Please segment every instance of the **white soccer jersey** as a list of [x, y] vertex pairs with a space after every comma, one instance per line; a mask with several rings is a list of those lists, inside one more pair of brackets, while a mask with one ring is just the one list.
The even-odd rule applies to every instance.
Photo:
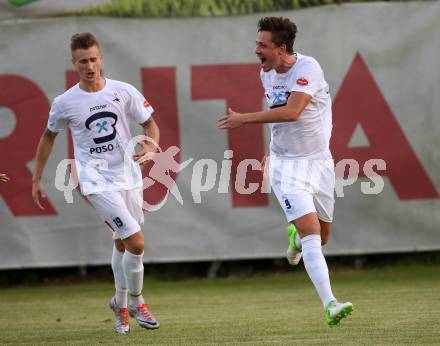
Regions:
[[307, 158], [312, 159], [331, 158], [329, 147], [332, 125], [331, 100], [328, 85], [324, 78], [324, 74], [318, 62], [313, 58], [296, 53], [297, 61], [286, 73], [277, 73], [274, 69], [268, 72], [261, 71], [260, 75], [265, 92], [266, 99], [269, 107], [273, 108], [285, 105], [289, 96], [293, 92], [303, 92], [311, 95], [312, 99], [301, 114], [298, 120], [293, 122], [275, 123], [270, 123], [271, 135], [270, 154], [280, 158]]
[[[142, 187], [142, 177], [139, 165], [131, 159], [124, 166], [124, 154], [128, 143], [132, 138], [129, 128], [129, 118], [140, 124], [148, 120], [151, 116], [153, 109], [137, 89], [126, 83], [109, 79], [106, 79], [106, 84], [102, 90], [95, 92], [87, 92], [81, 89], [77, 84], [53, 100], [48, 122], [48, 129], [53, 132], [60, 132], [67, 127], [71, 129], [73, 138], [75, 158], [81, 190], [85, 195], [105, 191], [119, 191]], [[133, 151], [130, 151], [127, 157], [132, 158]]]

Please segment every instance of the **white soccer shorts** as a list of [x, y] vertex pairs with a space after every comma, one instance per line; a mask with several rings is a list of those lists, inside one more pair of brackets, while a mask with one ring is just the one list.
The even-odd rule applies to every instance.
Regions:
[[88, 195], [89, 200], [98, 212], [100, 216], [113, 232], [113, 239], [125, 239], [141, 230], [140, 224], [143, 224], [144, 220], [144, 216], [142, 208], [143, 197], [142, 194], [142, 189], [131, 189], [133, 190], [111, 191], [105, 191], [100, 193]]
[[269, 175], [272, 188], [286, 216], [288, 223], [310, 213], [316, 212], [319, 219], [325, 222], [332, 222], [334, 209], [334, 194], [335, 180], [334, 163], [333, 159], [314, 160], [300, 159], [283, 159], [270, 157]]

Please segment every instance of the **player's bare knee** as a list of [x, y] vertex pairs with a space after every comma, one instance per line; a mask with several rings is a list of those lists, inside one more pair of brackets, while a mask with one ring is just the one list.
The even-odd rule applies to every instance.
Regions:
[[115, 245], [116, 249], [120, 252], [124, 252], [125, 251], [125, 247], [122, 241], [123, 240], [117, 239], [116, 239], [114, 243], [115, 243]]
[[320, 228], [313, 224], [308, 224], [306, 225], [296, 226], [297, 229], [300, 236], [300, 238], [302, 238], [309, 235], [316, 234], [320, 235]]
[[130, 248], [127, 248], [131, 253], [135, 255], [139, 255], [143, 254], [144, 250], [144, 241], [139, 239], [134, 242], [133, 242], [130, 244]]
[[139, 231], [124, 239], [123, 242], [126, 250], [135, 255], [141, 255], [144, 251], [144, 241], [143, 232]]
[[301, 238], [302, 238], [309, 235], [315, 234], [319, 235], [321, 232], [321, 227], [318, 219], [316, 215], [316, 213], [309, 213], [305, 215], [298, 218], [294, 220], [295, 227], [296, 227]]
[[143, 254], [144, 250], [144, 243], [142, 239], [142, 242], [138, 243], [136, 249], [138, 253], [137, 253], [138, 255]]
[[135, 255], [139, 255], [143, 254], [144, 250], [144, 238], [142, 233], [140, 232], [139, 232], [135, 234], [135, 238], [133, 244], [133, 252]]
[[143, 254], [144, 250], [143, 244], [142, 246], [136, 246], [132, 248], [130, 252], [135, 255], [139, 255]]

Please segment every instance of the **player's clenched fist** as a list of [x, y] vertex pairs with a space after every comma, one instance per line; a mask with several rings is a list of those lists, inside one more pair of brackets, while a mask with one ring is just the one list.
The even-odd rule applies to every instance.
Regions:
[[3, 182], [4, 183], [9, 181], [10, 179], [6, 174], [0, 173], [0, 182]]

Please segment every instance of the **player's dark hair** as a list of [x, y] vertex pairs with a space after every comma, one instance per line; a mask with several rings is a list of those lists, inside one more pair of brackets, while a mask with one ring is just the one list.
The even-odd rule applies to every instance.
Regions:
[[96, 38], [92, 33], [88, 32], [82, 32], [84, 33], [79, 33], [75, 34], [71, 37], [71, 41], [70, 46], [72, 52], [78, 49], [87, 49], [91, 47], [96, 45], [99, 49], [99, 44]]
[[258, 31], [267, 31], [272, 33], [272, 40], [278, 47], [285, 43], [288, 54], [293, 54], [293, 46], [295, 39], [297, 31], [297, 27], [295, 23], [291, 22], [288, 18], [278, 17], [264, 17], [259, 20], [258, 25]]

